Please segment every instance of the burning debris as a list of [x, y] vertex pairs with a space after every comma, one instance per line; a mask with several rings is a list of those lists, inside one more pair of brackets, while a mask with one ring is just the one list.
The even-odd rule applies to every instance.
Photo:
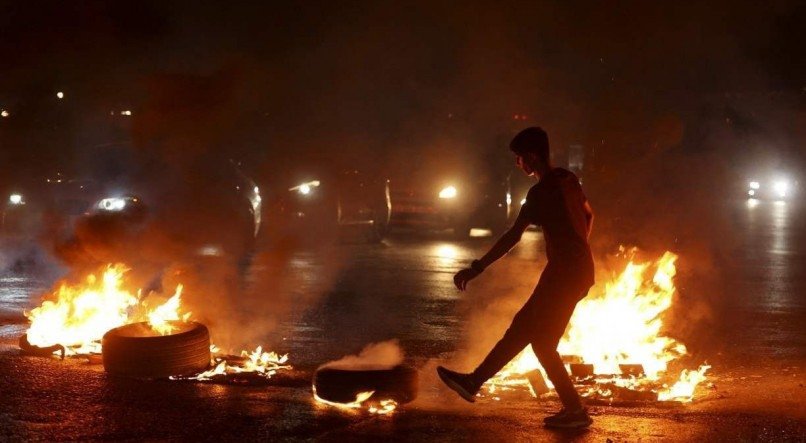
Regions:
[[251, 384], [270, 379], [280, 372], [294, 369], [288, 364], [288, 354], [280, 355], [274, 352], [265, 352], [260, 345], [255, 350], [250, 352], [245, 350], [241, 351], [240, 355], [230, 355], [223, 353], [216, 345], [210, 345], [210, 352], [212, 356], [212, 369], [190, 376], [183, 377], [179, 376], [171, 377], [172, 380], [186, 380], [210, 382], [218, 382], [230, 384]]
[[[711, 367], [705, 364], [694, 370], [683, 370], [674, 383], [667, 373], [668, 364], [686, 355], [686, 346], [674, 339], [662, 335], [663, 314], [671, 305], [676, 289], [674, 285], [676, 255], [668, 251], [653, 263], [634, 263], [635, 250], [627, 252], [630, 259], [622, 273], [606, 284], [603, 294], [590, 296], [578, 304], [565, 334], [558, 347], [560, 354], [565, 356], [571, 373], [581, 394], [590, 399], [608, 402], [619, 401], [664, 401], [689, 402], [693, 400], [695, 387], [706, 379], [706, 371]], [[546, 393], [551, 386], [529, 346], [485, 385], [485, 395], [497, 400], [501, 392], [525, 388], [533, 397]], [[649, 270], [654, 270], [651, 279], [644, 278]]]
[[288, 356], [264, 351], [260, 346], [251, 352], [243, 351], [237, 356], [223, 354], [212, 344], [206, 327], [190, 320], [191, 312], [182, 313], [181, 298], [183, 287], [180, 283], [176, 288], [175, 293], [162, 304], [152, 307], [141, 291], [133, 293], [125, 288], [125, 275], [128, 270], [124, 264], [114, 264], [104, 267], [99, 278], [94, 274], [88, 275], [82, 284], [71, 285], [63, 283], [40, 306], [25, 313], [31, 324], [25, 335], [20, 338], [20, 347], [25, 354], [45, 356], [49, 355], [94, 357], [103, 354], [104, 367], [109, 373], [139, 377], [219, 382], [226, 383], [246, 383], [269, 379], [280, 371], [289, 370]]

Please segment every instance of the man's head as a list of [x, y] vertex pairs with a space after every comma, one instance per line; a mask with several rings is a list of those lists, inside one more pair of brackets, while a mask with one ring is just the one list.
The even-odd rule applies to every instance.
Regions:
[[546, 133], [542, 128], [536, 127], [529, 127], [518, 133], [513, 139], [510, 144], [510, 148], [516, 155], [516, 164], [528, 175], [541, 175], [550, 169], [550, 155], [548, 138]]

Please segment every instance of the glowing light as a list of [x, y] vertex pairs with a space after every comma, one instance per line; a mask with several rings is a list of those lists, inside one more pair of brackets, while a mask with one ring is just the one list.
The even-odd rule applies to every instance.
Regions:
[[470, 231], [469, 236], [472, 237], [476, 238], [481, 237], [488, 237], [493, 235], [493, 234], [492, 230], [488, 229], [478, 228], [471, 228]]
[[512, 195], [508, 192], [507, 191], [506, 197], [506, 201], [507, 205], [511, 205], [512, 201]]
[[126, 206], [126, 199], [118, 197], [103, 198], [97, 205], [99, 209], [107, 211], [119, 211], [123, 210]]
[[522, 199], [520, 203], [522, 207], [524, 204], [525, 206], [526, 201], [527, 201], [525, 197], [524, 199]]
[[749, 187], [754, 190], [756, 190], [760, 189], [760, 183], [756, 181], [752, 181], [749, 183]]
[[450, 259], [452, 260], [457, 258], [459, 254], [459, 249], [455, 246], [451, 244], [442, 244], [438, 246], [434, 249], [434, 253], [435, 253], [437, 257], [444, 259]]
[[6, 110], [0, 110], [0, 117], [9, 117], [10, 115], [10, 113]]
[[786, 197], [789, 190], [789, 183], [785, 181], [779, 181], [775, 183], [773, 187], [778, 196], [782, 197]]
[[753, 209], [759, 205], [759, 200], [754, 198], [749, 198], [746, 203], [748, 208], [751, 209]]
[[11, 194], [9, 197], [9, 203], [13, 205], [18, 205], [23, 204], [23, 199], [22, 195], [18, 194]]
[[748, 191], [748, 195], [750, 196], [754, 196], [755, 194], [755, 190], [752, 189]]
[[457, 189], [453, 186], [447, 186], [440, 191], [438, 195], [440, 199], [455, 199], [458, 193]]
[[306, 182], [296, 186], [289, 188], [289, 191], [294, 191], [298, 192], [303, 195], [308, 195], [314, 190], [312, 189], [321, 185], [320, 181], [314, 180], [315, 181]]
[[57, 98], [59, 99], [63, 99], [64, 97], [64, 93], [60, 91], [56, 93]]
[[132, 111], [128, 110], [124, 110], [120, 112], [120, 114], [126, 116], [130, 116], [132, 115]]

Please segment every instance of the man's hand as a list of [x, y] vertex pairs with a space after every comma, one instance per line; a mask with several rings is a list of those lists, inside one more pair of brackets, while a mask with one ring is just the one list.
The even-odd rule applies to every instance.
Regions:
[[468, 282], [481, 274], [477, 271], [470, 268], [460, 270], [456, 275], [455, 273], [454, 280], [455, 285], [459, 290], [463, 291], [465, 290]]

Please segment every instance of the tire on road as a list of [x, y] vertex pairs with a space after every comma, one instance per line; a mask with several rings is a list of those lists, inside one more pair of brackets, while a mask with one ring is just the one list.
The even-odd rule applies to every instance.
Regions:
[[209, 331], [203, 324], [192, 322], [175, 324], [179, 329], [176, 333], [164, 336], [155, 334], [146, 323], [136, 323], [109, 330], [102, 339], [103, 366], [107, 373], [116, 375], [139, 378], [165, 378], [170, 376], [191, 375], [208, 369], [211, 361]]
[[407, 366], [399, 365], [389, 369], [355, 370], [331, 368], [323, 368], [315, 371], [313, 383], [317, 396], [325, 400], [338, 403], [349, 403], [355, 401], [357, 395], [362, 392], [374, 391], [373, 399], [392, 399], [401, 404], [413, 401], [417, 396], [419, 384], [417, 370]]

